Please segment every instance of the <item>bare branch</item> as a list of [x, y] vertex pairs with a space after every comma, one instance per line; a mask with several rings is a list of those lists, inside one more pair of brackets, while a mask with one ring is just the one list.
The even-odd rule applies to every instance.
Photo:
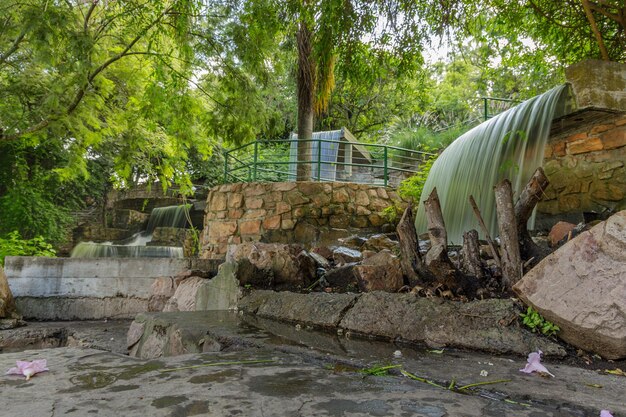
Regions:
[[596, 39], [596, 41], [600, 49], [601, 55], [603, 60], [609, 61], [609, 57], [608, 52], [604, 43], [602, 36], [599, 31], [588, 0], [581, 0], [584, 8], [587, 19], [589, 22], [592, 30]]

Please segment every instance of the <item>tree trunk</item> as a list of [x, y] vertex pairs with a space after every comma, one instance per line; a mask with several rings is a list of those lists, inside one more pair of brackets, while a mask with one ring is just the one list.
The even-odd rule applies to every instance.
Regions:
[[549, 184], [549, 182], [541, 166], [535, 172], [521, 193], [519, 198], [515, 205], [515, 216], [517, 220], [517, 230], [519, 241], [521, 258], [526, 261], [534, 258], [531, 265], [534, 265], [550, 253], [548, 249], [543, 249], [534, 243], [528, 231], [527, 223], [536, 205], [540, 200], [545, 190]]
[[478, 239], [478, 232], [475, 230], [471, 230], [463, 234], [463, 268], [467, 274], [474, 276], [480, 280], [484, 279], [484, 273], [482, 265], [482, 261], [480, 255], [480, 251]]
[[426, 256], [426, 265], [437, 281], [445, 285], [452, 291], [458, 294], [463, 294], [470, 298], [474, 297], [478, 287], [475, 280], [471, 280], [467, 277], [453, 265], [448, 256], [447, 249], [447, 233], [436, 188], [435, 188], [424, 202], [425, 213], [427, 220], [429, 236], [431, 241], [431, 247]]
[[297, 181], [307, 181], [311, 179], [311, 163], [304, 163], [304, 161], [311, 161], [312, 157], [311, 150], [311, 141], [313, 132], [314, 110], [315, 65], [313, 59], [313, 54], [311, 41], [312, 37], [311, 31], [305, 22], [300, 22], [299, 28], [297, 34], [298, 56], [297, 85], [298, 114], [297, 127], [298, 140], [297, 153]]
[[470, 195], [469, 198], [470, 205], [471, 205], [483, 232], [487, 241], [489, 246], [492, 253], [492, 256], [498, 268], [502, 269], [501, 261], [492, 239], [486, 226], [483, 219], [479, 209], [472, 195]]
[[431, 245], [430, 249], [426, 255], [426, 264], [429, 265], [432, 261], [445, 258], [447, 259], [447, 233], [436, 188], [434, 188], [429, 197], [424, 202], [425, 215], [427, 219], [428, 231]]
[[401, 265], [404, 276], [408, 279], [408, 283], [412, 287], [419, 284], [422, 280], [430, 282], [434, 280], [432, 276], [424, 264], [423, 260], [419, 252], [419, 244], [417, 234], [415, 228], [415, 222], [412, 207], [410, 204], [403, 214], [400, 221], [397, 226], [396, 231], [398, 235], [401, 255]]
[[510, 181], [506, 179], [499, 183], [494, 187], [499, 231], [502, 251], [501, 255], [502, 267], [502, 284], [504, 289], [511, 290], [512, 286], [522, 277], [522, 264], [521, 260], [517, 229], [517, 223], [513, 206], [512, 189]]

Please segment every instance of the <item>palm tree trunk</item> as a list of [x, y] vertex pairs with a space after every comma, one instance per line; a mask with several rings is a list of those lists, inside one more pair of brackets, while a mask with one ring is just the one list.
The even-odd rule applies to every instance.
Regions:
[[298, 71], [297, 75], [298, 105], [298, 113], [297, 128], [298, 138], [297, 157], [298, 161], [297, 170], [297, 181], [307, 181], [311, 179], [311, 163], [301, 163], [304, 161], [311, 161], [312, 157], [311, 148], [311, 141], [313, 132], [314, 108], [315, 65], [312, 56], [311, 31], [305, 22], [301, 22], [297, 33], [298, 55]]

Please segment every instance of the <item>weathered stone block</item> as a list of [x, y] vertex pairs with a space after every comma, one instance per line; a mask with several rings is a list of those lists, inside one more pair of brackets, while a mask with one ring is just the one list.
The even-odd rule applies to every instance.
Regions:
[[255, 221], [251, 221], [241, 222], [239, 225], [239, 231], [241, 235], [259, 235], [260, 233], [261, 224], [261, 220], [253, 220]]
[[600, 139], [603, 145], [604, 149], [613, 149], [621, 147], [626, 145], [626, 127], [622, 128], [618, 128], [609, 132], [603, 134]]
[[477, 301], [467, 303], [448, 301], [441, 299], [435, 300], [417, 297], [412, 294], [395, 294], [383, 292], [372, 292], [361, 295], [352, 308], [347, 311], [339, 326], [343, 329], [365, 335], [373, 335], [394, 340], [399, 339], [417, 343], [423, 343], [432, 348], [450, 347], [480, 349], [488, 352], [513, 353], [524, 355], [539, 348], [547, 355], [565, 355], [564, 349], [545, 338], [538, 339], [518, 326], [508, 325], [517, 318], [521, 310], [511, 299], [496, 299]]
[[276, 204], [276, 209], [275, 207], [274, 213], [278, 215], [292, 211], [291, 210], [291, 205], [285, 202], [281, 201]]
[[239, 208], [241, 208], [243, 204], [243, 195], [240, 193], [231, 193], [229, 194], [228, 195], [228, 207], [232, 209]]
[[617, 359], [626, 357], [626, 269], [626, 210], [614, 215], [606, 221], [579, 235], [543, 260], [523, 277], [513, 288], [523, 301], [533, 306], [548, 320], [560, 326], [559, 337], [579, 348], [594, 352], [608, 359]]
[[212, 222], [209, 226], [209, 237], [211, 240], [218, 241], [226, 238], [234, 234], [237, 229], [237, 221], [226, 221], [224, 222]]
[[263, 221], [263, 228], [266, 230], [270, 230], [279, 229], [281, 225], [281, 216], [279, 215], [273, 215], [275, 216], [270, 216], [265, 218]]
[[212, 211], [218, 211], [225, 210], [227, 207], [227, 195], [223, 193], [219, 193], [214, 192], [210, 193], [211, 199], [210, 198], [209, 209]]
[[583, 140], [571, 142], [567, 144], [567, 154], [578, 154], [596, 151], [602, 150], [604, 148], [603, 141], [599, 138], [590, 138]]
[[329, 225], [334, 228], [346, 228], [350, 226], [350, 220], [349, 216], [343, 215], [331, 215], [329, 219]]
[[264, 202], [263, 198], [258, 197], [254, 197], [252, 198], [247, 198], [245, 201], [245, 207], [248, 209], [259, 209], [263, 207], [264, 203]]
[[332, 202], [335, 203], [346, 203], [350, 201], [350, 198], [348, 192], [346, 188], [338, 188], [340, 189], [335, 189], [332, 194]]
[[362, 190], [358, 190], [356, 193], [355, 202], [358, 206], [367, 206], [370, 204], [370, 200], [366, 191]]
[[269, 291], [257, 291], [241, 300], [239, 308], [245, 312], [257, 315], [261, 317], [284, 320], [325, 328], [334, 328], [340, 323], [342, 316], [360, 296], [352, 294], [332, 294], [321, 293], [303, 294], [283, 292], [279, 294]]
[[624, 197], [624, 189], [618, 186], [602, 182], [594, 182], [592, 186], [591, 196], [595, 199], [610, 201], [621, 201]]

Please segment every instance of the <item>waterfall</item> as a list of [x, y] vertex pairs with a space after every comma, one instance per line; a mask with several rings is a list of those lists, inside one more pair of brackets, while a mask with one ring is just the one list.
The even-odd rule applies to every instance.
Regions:
[[[449, 241], [455, 244], [461, 244], [463, 233], [471, 229], [479, 230], [478, 223], [468, 201], [469, 196], [473, 195], [480, 209], [485, 222], [492, 236], [497, 235], [497, 221], [493, 186], [503, 179], [508, 178], [512, 183], [515, 199], [538, 166], [542, 166], [544, 153], [553, 118], [566, 114], [569, 96], [569, 85], [562, 85], [522, 103], [485, 122], [462, 135], [443, 151], [432, 167], [424, 187], [421, 200], [425, 200], [435, 187], [438, 191]], [[418, 233], [424, 233], [427, 229], [423, 203], [420, 202], [416, 218], [416, 228]], [[534, 216], [529, 222], [530, 229], [534, 226]]]
[[185, 228], [187, 221], [185, 212], [190, 209], [191, 205], [180, 205], [178, 206], [171, 206], [155, 208], [151, 212], [146, 231], [151, 234], [156, 227], [164, 227]]
[[69, 256], [77, 258], [118, 257], [158, 257], [179, 258], [183, 258], [183, 249], [180, 247], [162, 246], [154, 246], [148, 245], [152, 240], [153, 231], [158, 227], [185, 228], [187, 224], [187, 217], [185, 213], [192, 205], [180, 205], [155, 208], [151, 212], [146, 229], [117, 244], [110, 242], [101, 243], [87, 242], [82, 242], [76, 245]]
[[138, 257], [156, 257], [179, 258], [183, 258], [183, 248], [179, 247], [157, 246], [139, 246], [121, 245], [105, 244], [89, 242], [81, 242], [72, 250], [71, 257], [76, 258], [95, 258], [104, 257], [125, 258], [129, 257], [133, 258]]

